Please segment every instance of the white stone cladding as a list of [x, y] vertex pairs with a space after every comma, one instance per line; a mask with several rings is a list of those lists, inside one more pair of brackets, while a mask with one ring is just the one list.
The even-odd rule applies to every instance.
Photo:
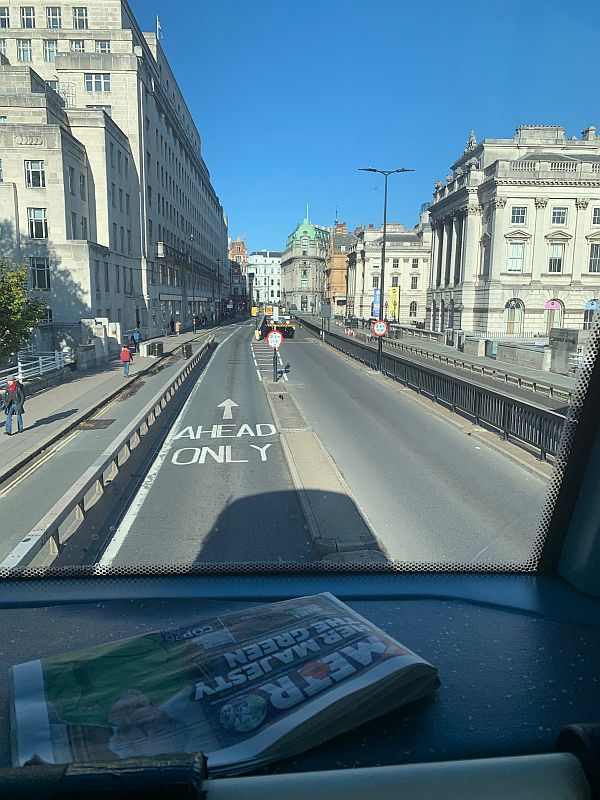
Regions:
[[555, 126], [520, 126], [514, 139], [487, 139], [477, 144], [473, 135], [444, 182], [438, 181], [429, 211], [434, 235], [427, 301], [427, 325], [437, 330], [455, 328], [491, 336], [511, 335], [518, 336], [546, 335], [552, 327], [589, 328], [594, 301], [600, 297], [600, 139], [591, 125], [580, 138], [567, 139], [563, 128]]
[[254, 251], [249, 255], [247, 271], [254, 276], [252, 280], [253, 286], [253, 300], [255, 304], [262, 303], [272, 305], [280, 305], [281, 299], [281, 252], [265, 251]]
[[[120, 313], [124, 329], [140, 325], [146, 335], [160, 334], [173, 316], [189, 324], [193, 314], [218, 314], [228, 292], [227, 224], [202, 156], [200, 136], [155, 34], [142, 34], [127, 3], [120, 0], [93, 0], [81, 5], [87, 27], [74, 27], [74, 7], [71, 3], [34, 4], [35, 28], [21, 28], [21, 3], [5, 0], [1, 4], [9, 8], [10, 28], [0, 30], [5, 56], [0, 58], [0, 116], [6, 117], [1, 128], [4, 185], [0, 185], [0, 201], [14, 196], [7, 209], [18, 208], [18, 254], [26, 260], [43, 249], [43, 242], [30, 242], [24, 222], [32, 197], [47, 210], [49, 236], [46, 245], [56, 274], [47, 295], [55, 322], [75, 322], [80, 316], [109, 316], [116, 322]], [[24, 186], [23, 160], [44, 159], [48, 180], [45, 191]], [[89, 198], [81, 205], [78, 184], [74, 196], [67, 190], [68, 167], [73, 159], [76, 178], [85, 171]], [[86, 239], [73, 241], [70, 229], [72, 212], [87, 219]], [[63, 102], [32, 77], [26, 93], [19, 75], [30, 68], [56, 89]], [[60, 27], [49, 27], [47, 8], [60, 10]], [[59, 270], [71, 279], [60, 290]], [[4, 214], [5, 202], [0, 202], [0, 225]], [[37, 135], [45, 145], [31, 145]], [[95, 280], [99, 260], [101, 280]], [[108, 282], [104, 276], [104, 263], [108, 265]], [[10, 84], [20, 81], [21, 91]]]

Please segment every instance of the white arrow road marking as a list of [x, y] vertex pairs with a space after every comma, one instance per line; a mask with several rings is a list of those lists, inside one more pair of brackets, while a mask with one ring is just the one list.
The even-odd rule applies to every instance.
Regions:
[[237, 403], [230, 399], [226, 399], [226, 400], [219, 404], [216, 408], [223, 408], [223, 419], [232, 419], [232, 407], [238, 407]]

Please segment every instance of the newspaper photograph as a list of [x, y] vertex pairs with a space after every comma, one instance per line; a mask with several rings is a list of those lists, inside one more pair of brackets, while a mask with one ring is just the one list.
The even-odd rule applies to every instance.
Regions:
[[363, 722], [433, 691], [438, 683], [436, 669], [328, 593], [258, 606], [201, 620], [195, 623], [17, 665], [11, 669], [13, 750], [13, 764], [22, 766], [35, 756], [49, 763], [104, 761], [133, 756], [188, 752], [204, 752], [211, 773], [230, 774], [305, 750]]

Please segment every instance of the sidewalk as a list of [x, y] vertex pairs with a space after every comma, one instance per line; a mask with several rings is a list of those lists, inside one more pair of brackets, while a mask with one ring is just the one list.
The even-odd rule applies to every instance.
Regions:
[[[412, 350], [417, 353], [420, 351], [478, 366], [487, 370], [494, 370], [499, 373], [548, 386], [554, 387], [568, 391], [574, 391], [578, 378], [542, 370], [538, 370], [520, 365], [514, 365], [510, 363], [498, 361], [485, 356], [478, 356], [461, 352], [456, 348], [430, 341], [404, 337], [396, 340], [384, 341], [384, 345], [391, 351], [399, 354], [406, 348], [405, 352]], [[355, 329], [357, 333], [366, 337], [368, 333], [367, 329]], [[396, 347], [390, 342], [395, 342], [405, 347]], [[344, 326], [336, 322], [335, 325], [343, 330]], [[470, 369], [466, 371], [470, 374], [480, 374], [477, 372], [471, 373]], [[459, 365], [455, 365], [457, 369], [462, 369]], [[452, 362], [450, 366], [455, 366]], [[339, 328], [336, 332], [340, 333]]]
[[[113, 361], [85, 372], [74, 371], [66, 382], [46, 389], [25, 399], [24, 432], [15, 436], [17, 418], [13, 416], [12, 436], [6, 436], [3, 427], [0, 433], [0, 484], [12, 476], [32, 459], [92, 414], [125, 386], [134, 384], [163, 360], [153, 357], [141, 357], [135, 354], [129, 378], [124, 378], [121, 361]], [[163, 342], [163, 359], [186, 343], [207, 337], [217, 329], [211, 329], [195, 333], [191, 332], [153, 339]], [[0, 421], [4, 427], [5, 416], [1, 415]]]

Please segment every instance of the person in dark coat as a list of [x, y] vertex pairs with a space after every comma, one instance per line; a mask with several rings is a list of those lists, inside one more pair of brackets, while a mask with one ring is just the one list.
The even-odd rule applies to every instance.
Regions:
[[173, 335], [175, 330], [175, 322], [173, 318], [170, 319], [169, 325], [171, 333], [171, 335]]
[[23, 422], [22, 415], [25, 411], [24, 407], [25, 393], [23, 385], [13, 377], [7, 378], [7, 384], [2, 403], [2, 407], [6, 414], [5, 435], [12, 435], [12, 416], [16, 413], [18, 431], [20, 434], [23, 430]]

